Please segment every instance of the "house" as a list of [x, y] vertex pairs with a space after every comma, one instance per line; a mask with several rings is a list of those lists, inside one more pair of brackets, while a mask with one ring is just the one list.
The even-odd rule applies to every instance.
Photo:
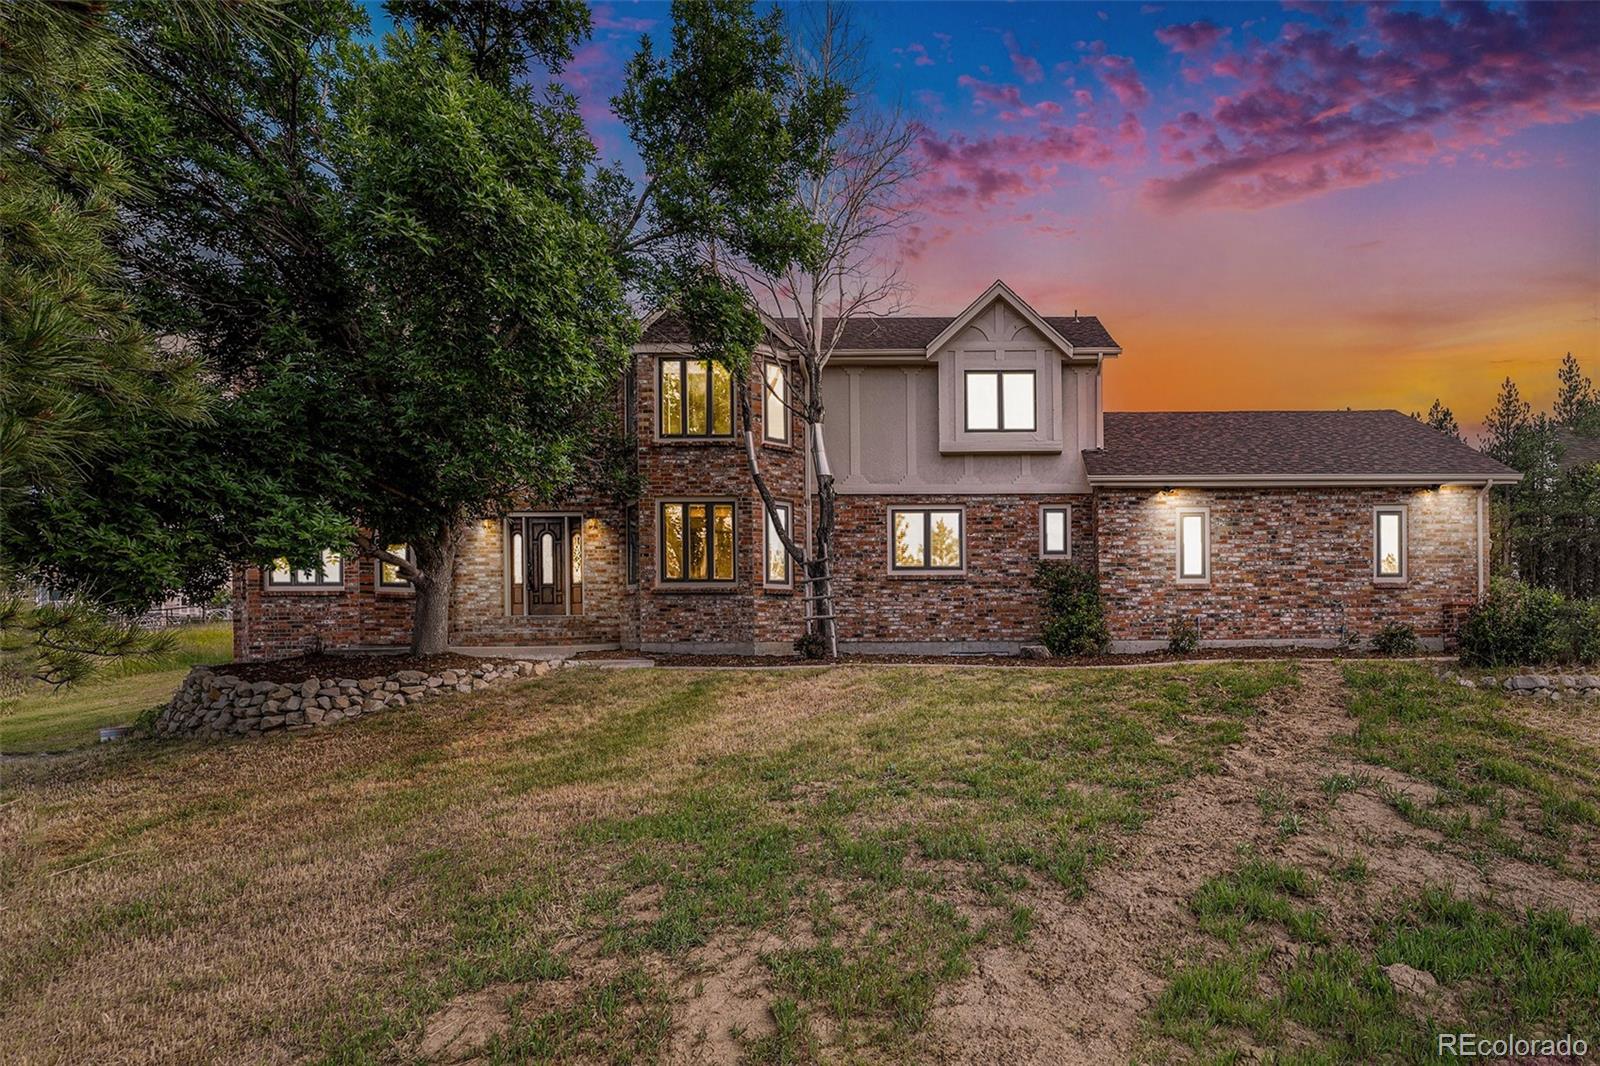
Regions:
[[[1163, 647], [1175, 620], [1193, 621], [1207, 645], [1329, 644], [1401, 621], [1436, 648], [1487, 583], [1487, 490], [1519, 475], [1467, 446], [1395, 411], [1104, 412], [1102, 368], [1124, 351], [1094, 316], [1043, 316], [999, 281], [957, 316], [852, 320], [825, 374], [826, 446], [839, 494], [835, 567], [841, 649], [890, 652], [1011, 652], [1039, 637], [1039, 594], [1029, 581], [1040, 560], [1072, 560], [1098, 573], [1115, 650]], [[637, 438], [638, 500], [582, 495], [475, 522], [457, 562], [450, 641], [460, 647], [615, 646], [645, 650], [788, 654], [804, 626], [805, 598], [771, 523], [795, 523], [804, 537], [814, 516], [802, 422], [780, 402], [797, 380], [776, 321], [748, 379], [759, 459], [779, 507], [766, 515], [748, 470], [735, 383], [726, 371], [696, 358], [680, 321], [661, 315], [647, 322], [618, 406]], [[315, 645], [331, 648], [404, 645], [409, 634], [411, 593], [388, 566], [329, 556], [316, 571], [242, 569], [235, 578], [236, 652], [241, 659], [282, 656]]]

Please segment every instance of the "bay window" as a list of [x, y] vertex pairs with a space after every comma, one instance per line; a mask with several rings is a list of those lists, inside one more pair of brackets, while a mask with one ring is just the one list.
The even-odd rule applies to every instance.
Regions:
[[670, 501], [661, 503], [658, 528], [660, 548], [660, 579], [664, 584], [685, 583], [733, 583], [735, 575], [734, 505], [731, 501]]
[[790, 442], [790, 413], [787, 405], [788, 397], [786, 368], [779, 363], [769, 361], [764, 367], [763, 412], [763, 439], [770, 442], [785, 443]]
[[733, 403], [731, 374], [727, 368], [703, 359], [664, 358], [659, 361], [658, 393], [659, 432], [662, 437], [733, 437]]
[[791, 509], [787, 503], [775, 503], [772, 509], [766, 511], [764, 543], [764, 583], [769, 586], [784, 587], [792, 586], [792, 577], [789, 554], [778, 533], [779, 528], [786, 531], [790, 529]]

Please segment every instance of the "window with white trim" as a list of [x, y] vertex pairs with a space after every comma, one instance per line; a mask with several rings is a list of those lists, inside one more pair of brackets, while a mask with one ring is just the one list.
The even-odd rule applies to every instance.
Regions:
[[791, 558], [779, 535], [779, 528], [787, 531], [790, 527], [791, 509], [788, 503], [775, 502], [772, 509], [763, 508], [766, 514], [764, 541], [764, 582], [767, 586], [792, 587]]
[[1036, 427], [1035, 404], [1035, 371], [999, 371], [969, 370], [964, 374], [965, 392], [965, 427], [967, 431], [994, 431], [998, 432], [1033, 431]]
[[[380, 559], [377, 563], [377, 583], [379, 588], [385, 590], [408, 590], [412, 588], [412, 582], [404, 577], [396, 564]], [[386, 550], [392, 554], [401, 556], [414, 565], [415, 559], [409, 546], [403, 543], [386, 545]]]
[[1179, 510], [1176, 517], [1177, 531], [1177, 578], [1181, 581], [1205, 582], [1209, 580], [1209, 513], [1204, 510]]
[[726, 367], [703, 359], [664, 358], [659, 361], [658, 391], [659, 429], [661, 437], [733, 437], [733, 402], [731, 373]]
[[1071, 553], [1071, 506], [1044, 506], [1041, 510], [1041, 556], [1048, 558], [1069, 558]]
[[1380, 581], [1404, 581], [1407, 577], [1407, 513], [1404, 507], [1385, 507], [1374, 509], [1374, 578]]
[[267, 586], [275, 588], [343, 588], [342, 559], [337, 552], [323, 551], [319, 567], [304, 569], [293, 569], [285, 558], [277, 560], [267, 575]]
[[957, 509], [910, 509], [892, 508], [889, 513], [890, 539], [890, 566], [893, 571], [922, 572], [959, 571], [964, 568], [963, 512]]
[[788, 406], [788, 381], [785, 368], [781, 363], [769, 362], [764, 365], [763, 411], [763, 440], [776, 443], [789, 443], [791, 421]]
[[734, 505], [732, 501], [666, 501], [659, 508], [660, 580], [666, 584], [693, 583], [733, 583], [735, 579], [735, 542]]

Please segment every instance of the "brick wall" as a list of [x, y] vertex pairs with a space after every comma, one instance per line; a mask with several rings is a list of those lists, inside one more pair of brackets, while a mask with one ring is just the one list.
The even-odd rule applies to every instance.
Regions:
[[[1172, 620], [1183, 616], [1199, 623], [1203, 640], [1335, 640], [1347, 629], [1365, 637], [1390, 620], [1411, 625], [1421, 638], [1443, 639], [1447, 609], [1475, 598], [1477, 582], [1476, 537], [1477, 489], [1449, 488], [1418, 491], [1391, 489], [1180, 490], [1164, 493], [1102, 489], [1096, 496], [1100, 576], [1113, 640], [1165, 643]], [[1373, 581], [1373, 507], [1399, 504], [1408, 506], [1408, 581], [1402, 586]], [[1197, 505], [1210, 509], [1211, 579], [1205, 586], [1176, 582], [1176, 509]]]
[[[1040, 508], [1044, 505], [1072, 505], [1071, 547], [1074, 561], [1093, 569], [1096, 550], [1091, 498], [1085, 495], [949, 496], [851, 495], [839, 497], [835, 568], [840, 605], [839, 636], [842, 643], [893, 650], [893, 646], [949, 645], [952, 649], [1006, 651], [1021, 643], [1038, 641], [1040, 594], [1030, 582], [1040, 558]], [[966, 570], [962, 575], [890, 575], [888, 507], [964, 507]]]
[[372, 559], [348, 559], [343, 568], [343, 589], [292, 590], [266, 587], [264, 573], [256, 567], [236, 569], [233, 582], [234, 620], [234, 658], [239, 661], [279, 658], [323, 647], [330, 649], [355, 647], [406, 645], [411, 633], [412, 599], [410, 592], [376, 589], [376, 564]]

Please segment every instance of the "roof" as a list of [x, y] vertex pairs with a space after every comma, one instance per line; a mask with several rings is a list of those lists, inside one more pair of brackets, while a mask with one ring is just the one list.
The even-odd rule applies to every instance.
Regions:
[[[924, 349], [959, 316], [890, 316], [853, 318], [846, 322], [839, 351]], [[1116, 348], [1120, 347], [1095, 316], [1041, 316], [1044, 321], [1075, 348]], [[647, 344], [692, 343], [687, 326], [680, 317], [669, 313], [660, 316], [646, 328], [640, 341]], [[790, 332], [798, 331], [794, 319], [778, 320]], [[837, 319], [824, 319], [824, 332], [831, 332]]]
[[1584, 436], [1567, 427], [1557, 427], [1555, 431], [1556, 439], [1562, 450], [1559, 462], [1560, 467], [1565, 470], [1569, 470], [1600, 463], [1600, 436]]
[[1104, 448], [1083, 452], [1091, 483], [1227, 484], [1252, 482], [1429, 483], [1441, 481], [1518, 480], [1519, 473], [1456, 439], [1397, 411], [1341, 411], [1109, 412], [1104, 415]]

